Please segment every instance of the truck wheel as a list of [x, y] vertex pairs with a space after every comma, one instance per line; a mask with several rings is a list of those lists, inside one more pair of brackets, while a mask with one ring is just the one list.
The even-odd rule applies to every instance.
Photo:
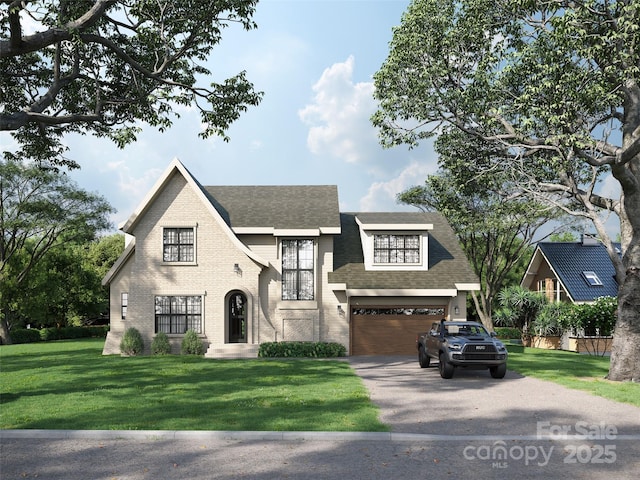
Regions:
[[506, 364], [501, 364], [501, 365], [490, 367], [490, 373], [492, 378], [500, 379], [505, 377], [506, 371]]
[[421, 368], [428, 368], [430, 365], [430, 358], [426, 353], [424, 348], [421, 344], [419, 347], [418, 354], [418, 358], [419, 364]]
[[447, 362], [444, 355], [440, 353], [439, 358], [439, 368], [440, 376], [444, 379], [451, 379], [453, 376], [455, 367], [451, 364]]

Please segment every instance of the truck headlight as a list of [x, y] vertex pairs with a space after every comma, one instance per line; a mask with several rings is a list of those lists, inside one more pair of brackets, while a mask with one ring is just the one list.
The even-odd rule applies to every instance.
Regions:
[[462, 347], [461, 344], [457, 343], [452, 343], [454, 344], [449, 344], [448, 347], [450, 350], [459, 351], [460, 351]]

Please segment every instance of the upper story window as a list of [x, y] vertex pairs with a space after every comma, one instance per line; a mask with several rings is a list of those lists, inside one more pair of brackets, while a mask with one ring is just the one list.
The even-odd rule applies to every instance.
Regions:
[[374, 237], [374, 264], [415, 264], [420, 263], [420, 235], [405, 235], [383, 234], [376, 234]]
[[282, 300], [314, 300], [314, 241], [309, 239], [303, 240], [282, 240]]
[[195, 239], [194, 228], [164, 228], [163, 233], [163, 262], [195, 262]]
[[596, 273], [592, 271], [583, 271], [582, 273], [585, 279], [590, 286], [602, 286], [603, 284]]

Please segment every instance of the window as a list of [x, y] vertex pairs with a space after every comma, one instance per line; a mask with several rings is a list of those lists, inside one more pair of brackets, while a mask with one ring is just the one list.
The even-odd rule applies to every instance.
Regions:
[[122, 292], [121, 295], [121, 317], [123, 320], [126, 319], [128, 304], [128, 292]]
[[374, 263], [381, 264], [404, 264], [408, 263], [415, 264], [420, 263], [420, 235], [401, 235], [381, 234], [374, 236]]
[[314, 245], [313, 240], [283, 240], [282, 245], [282, 300], [314, 300]]
[[182, 334], [189, 330], [193, 330], [197, 333], [202, 333], [202, 300], [200, 296], [155, 296], [155, 333], [161, 332], [175, 334]]
[[583, 271], [582, 274], [584, 278], [590, 286], [603, 286], [602, 282], [594, 271]]
[[194, 228], [164, 228], [163, 235], [163, 262], [195, 262], [194, 233]]

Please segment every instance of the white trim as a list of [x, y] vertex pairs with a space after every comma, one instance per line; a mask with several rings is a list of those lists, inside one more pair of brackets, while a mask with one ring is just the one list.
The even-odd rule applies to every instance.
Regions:
[[481, 290], [481, 285], [478, 283], [454, 283], [455, 287], [460, 291], [477, 291]]
[[341, 233], [340, 227], [319, 227], [319, 229], [277, 229], [273, 227], [231, 227], [235, 234], [255, 234], [279, 236], [295, 236], [304, 235], [309, 236], [332, 235], [337, 235]]
[[365, 230], [372, 230], [381, 231], [394, 230], [417, 231], [433, 230], [433, 224], [417, 223], [379, 223], [381, 224], [373, 223], [365, 223], [358, 218], [357, 213], [355, 217], [357, 223]]
[[274, 229], [273, 232], [274, 236], [283, 237], [320, 237], [320, 229]]
[[401, 297], [414, 296], [426, 296], [431, 297], [435, 296], [442, 297], [456, 297], [459, 292], [455, 289], [346, 289], [346, 293], [347, 297], [361, 296], [365, 297], [370, 296], [397, 296]]

